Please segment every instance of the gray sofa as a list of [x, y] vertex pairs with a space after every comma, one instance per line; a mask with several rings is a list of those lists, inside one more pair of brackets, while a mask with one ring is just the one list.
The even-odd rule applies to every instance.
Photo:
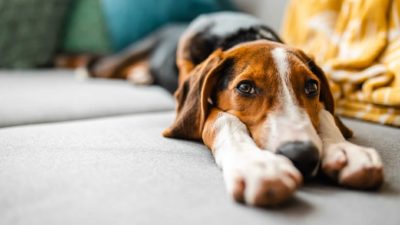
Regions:
[[352, 142], [374, 147], [381, 153], [385, 166], [386, 182], [378, 192], [369, 192], [344, 189], [317, 179], [306, 183], [289, 203], [277, 208], [268, 209], [248, 207], [234, 202], [227, 196], [220, 171], [215, 164], [212, 156], [205, 146], [199, 143], [162, 138], [160, 132], [171, 123], [174, 117], [173, 97], [159, 87], [136, 87], [122, 81], [106, 80], [78, 80], [72, 71], [4, 71], [0, 72], [0, 225], [17, 224], [91, 224], [95, 225], [108, 224], [270, 224], [347, 224], [400, 225], [400, 150], [399, 146], [400, 129], [347, 119], [343, 120], [357, 133]]

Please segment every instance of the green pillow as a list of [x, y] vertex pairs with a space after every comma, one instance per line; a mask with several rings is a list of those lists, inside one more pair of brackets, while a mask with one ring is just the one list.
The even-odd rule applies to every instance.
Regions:
[[111, 48], [106, 27], [100, 0], [75, 0], [70, 10], [64, 32], [64, 37], [62, 41], [62, 46], [61, 48], [62, 52], [71, 53], [88, 53], [101, 54], [110, 52]]
[[15, 68], [24, 68], [47, 65], [51, 61], [56, 49], [61, 27], [70, 1], [66, 0], [0, 0], [0, 67]]

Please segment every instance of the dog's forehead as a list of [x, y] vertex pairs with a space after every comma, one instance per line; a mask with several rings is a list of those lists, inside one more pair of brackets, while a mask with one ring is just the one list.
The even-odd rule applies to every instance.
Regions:
[[285, 48], [285, 46], [280, 44], [281, 43], [261, 40], [263, 41], [255, 41], [242, 43], [226, 51], [227, 56], [236, 58], [238, 60], [245, 58], [251, 57], [254, 59], [261, 59], [260, 56], [262, 56], [263, 57], [261, 58], [270, 57], [272, 49], [282, 47], [280, 48]]
[[296, 74], [300, 72], [310, 72], [308, 68], [307, 63], [295, 49], [283, 44], [269, 41], [262, 40], [260, 41], [256, 41], [240, 44], [226, 52], [226, 57], [234, 59], [236, 68], [241, 72], [246, 71], [257, 71], [257, 75], [280, 74], [284, 74], [288, 73], [292, 74]]

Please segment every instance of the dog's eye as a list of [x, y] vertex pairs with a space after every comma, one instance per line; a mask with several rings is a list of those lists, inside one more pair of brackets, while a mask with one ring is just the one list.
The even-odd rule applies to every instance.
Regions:
[[240, 93], [246, 95], [254, 95], [256, 91], [254, 86], [252, 82], [250, 81], [243, 81], [239, 83], [236, 88], [239, 92]]
[[312, 79], [308, 80], [307, 80], [305, 84], [305, 92], [308, 97], [313, 97], [317, 95], [318, 93], [318, 82], [315, 80], [310, 80]]

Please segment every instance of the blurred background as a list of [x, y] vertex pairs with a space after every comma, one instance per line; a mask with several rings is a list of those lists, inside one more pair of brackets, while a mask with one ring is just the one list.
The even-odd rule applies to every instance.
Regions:
[[[117, 54], [138, 43], [160, 28], [172, 23], [187, 24], [201, 14], [220, 11], [241, 11], [254, 15], [281, 35], [285, 43], [300, 48], [312, 57], [324, 70], [329, 79], [337, 105], [337, 113], [341, 115], [393, 126], [400, 126], [400, 23], [399, 19], [400, 5], [399, 0], [359, 0], [355, 1], [347, 0], [340, 1], [332, 0], [321, 1], [311, 0], [300, 1], [248, 0], [0, 0], [0, 68], [5, 69], [64, 68], [74, 68], [87, 64], [95, 57]], [[176, 80], [170, 79], [170, 93], [176, 88]]]
[[246, 11], [259, 17], [276, 30], [279, 30], [284, 9], [285, 1], [229, 0], [0, 0], [0, 68], [20, 68], [53, 67], [57, 54], [108, 54], [120, 51], [129, 45], [139, 40], [158, 28], [173, 22], [187, 23], [200, 14], [209, 12], [233, 10], [238, 11]]

